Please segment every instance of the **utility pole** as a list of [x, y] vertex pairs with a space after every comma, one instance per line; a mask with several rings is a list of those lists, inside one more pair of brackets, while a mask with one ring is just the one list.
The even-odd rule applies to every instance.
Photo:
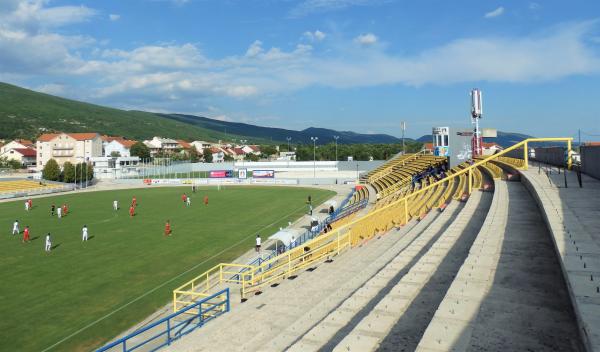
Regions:
[[403, 156], [405, 153], [405, 142], [404, 138], [406, 126], [406, 122], [404, 121], [401, 122], [402, 138], [402, 146]]
[[318, 139], [318, 137], [311, 137], [311, 139], [313, 142], [313, 178], [315, 185], [316, 183], [316, 142]]
[[580, 148], [581, 146], [581, 129], [578, 129], [578, 144]]
[[335, 141], [335, 158], [336, 162], [338, 161], [338, 157], [337, 142], [340, 137], [335, 135], [333, 137]]
[[288, 143], [288, 152], [292, 151], [291, 150], [290, 144], [292, 137], [288, 137], [290, 136], [286, 137], [286, 139]]

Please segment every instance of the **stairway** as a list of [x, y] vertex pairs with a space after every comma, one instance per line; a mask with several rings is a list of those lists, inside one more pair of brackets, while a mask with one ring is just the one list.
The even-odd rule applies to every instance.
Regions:
[[311, 272], [302, 272], [293, 280], [286, 280], [277, 287], [265, 289], [262, 295], [251, 297], [248, 301], [233, 308], [231, 313], [225, 315], [165, 349], [170, 351], [255, 350], [282, 350], [332, 312], [347, 298], [384, 267], [391, 260], [407, 249], [414, 242], [424, 242], [418, 235], [428, 227], [442, 221], [446, 221], [463, 207], [462, 203], [454, 202], [443, 213], [433, 212], [420, 222], [412, 222], [399, 230], [393, 230], [381, 237], [373, 239], [366, 244], [352, 249], [347, 253], [338, 257], [331, 263], [321, 263]]

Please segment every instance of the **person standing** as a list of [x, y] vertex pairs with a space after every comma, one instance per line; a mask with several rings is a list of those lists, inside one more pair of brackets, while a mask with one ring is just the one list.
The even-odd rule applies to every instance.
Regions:
[[82, 229], [82, 241], [88, 241], [88, 229], [86, 225], [84, 225]]
[[60, 206], [56, 208], [57, 213], [57, 217], [60, 219], [62, 216], [62, 209]]
[[132, 201], [132, 207], [136, 207], [137, 205], [137, 200], [135, 196], [133, 196]]
[[113, 210], [116, 211], [118, 210], [118, 202], [119, 201], [115, 200], [113, 202]]
[[63, 216], [66, 216], [68, 212], [68, 207], [66, 203], [64, 203], [63, 206]]
[[206, 207], [208, 204], [208, 202], [209, 200], [207, 195], [205, 195], [204, 198], [204, 203]]
[[256, 252], [260, 253], [261, 247], [261, 239], [260, 235], [257, 235], [256, 238], [256, 243], [255, 248]]
[[45, 250], [46, 252], [50, 252], [52, 247], [51, 238], [50, 233], [48, 233], [45, 238]]
[[171, 221], [167, 220], [165, 225], [164, 236], [170, 236], [171, 234], [171, 227], [170, 222]]
[[186, 204], [188, 207], [191, 206], [191, 197], [187, 196], [186, 199]]
[[28, 203], [28, 207], [30, 211], [32, 208], [32, 202], [31, 198], [27, 201]]
[[16, 221], [13, 223], [12, 235], [19, 234], [20, 232], [19, 228], [19, 224], [18, 220], [14, 220]]
[[51, 207], [51, 216], [55, 216], [54, 215], [56, 207], [55, 204], [52, 204]]
[[30, 231], [28, 226], [26, 226], [24, 230], [23, 239], [23, 243], [28, 242], [30, 242]]
[[187, 202], [187, 196], [184, 192], [184, 194], [182, 194], [181, 198], [185, 206]]
[[135, 206], [134, 208], [133, 203], [130, 207], [129, 211], [130, 217], [133, 217], [135, 214]]
[[27, 211], [29, 211], [29, 202], [26, 200], [24, 204], [26, 212]]

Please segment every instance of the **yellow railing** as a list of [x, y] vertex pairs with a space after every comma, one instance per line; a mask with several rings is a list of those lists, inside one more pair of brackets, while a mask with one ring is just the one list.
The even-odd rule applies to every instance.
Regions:
[[[182, 286], [174, 291], [174, 307], [175, 311], [192, 302], [183, 298], [198, 298], [207, 296], [209, 290], [219, 284], [226, 282], [232, 282], [241, 285], [241, 295], [244, 299], [247, 294], [258, 291], [263, 287], [276, 281], [286, 278], [316, 262], [339, 254], [343, 251], [369, 240], [375, 236], [383, 234], [391, 228], [404, 225], [413, 217], [420, 214], [412, 215], [408, 209], [413, 207], [412, 201], [421, 202], [425, 191], [429, 192], [445, 183], [449, 186], [455, 178], [460, 177], [458, 187], [467, 186], [468, 193], [472, 193], [474, 169], [491, 161], [499, 158], [512, 151], [520, 148], [524, 148], [523, 163], [522, 169], [528, 169], [528, 143], [537, 142], [567, 142], [569, 152], [571, 148], [572, 138], [531, 138], [518, 143], [498, 153], [475, 162], [471, 165], [453, 172], [443, 179], [426, 186], [389, 204], [374, 210], [362, 217], [307, 242], [302, 245], [264, 262], [258, 265], [220, 264]], [[235, 279], [230, 279], [227, 275], [236, 275], [241, 269], [246, 270]], [[229, 271], [229, 268], [237, 268], [237, 271]], [[443, 195], [451, 194], [447, 189]], [[571, 167], [571, 159], [567, 165]], [[463, 181], [465, 173], [467, 180]]]

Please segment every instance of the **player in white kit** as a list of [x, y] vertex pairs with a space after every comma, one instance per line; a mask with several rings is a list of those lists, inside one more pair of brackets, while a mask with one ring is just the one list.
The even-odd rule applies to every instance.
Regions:
[[62, 207], [58, 206], [60, 207], [57, 207], [57, 217], [60, 218], [62, 217]]
[[82, 241], [88, 241], [88, 229], [86, 225], [84, 225], [82, 229]]
[[113, 210], [116, 211], [118, 210], [118, 202], [119, 201], [115, 200], [113, 202]]
[[25, 202], [25, 210], [28, 211], [29, 211], [29, 202], [27, 199]]
[[191, 199], [188, 195], [186, 199], [186, 204], [187, 206], [191, 206]]
[[52, 245], [51, 240], [50, 233], [48, 233], [45, 238], [45, 251], [50, 253]]
[[14, 220], [16, 221], [13, 223], [12, 235], [19, 234], [20, 232], [19, 228], [19, 224], [18, 220]]

